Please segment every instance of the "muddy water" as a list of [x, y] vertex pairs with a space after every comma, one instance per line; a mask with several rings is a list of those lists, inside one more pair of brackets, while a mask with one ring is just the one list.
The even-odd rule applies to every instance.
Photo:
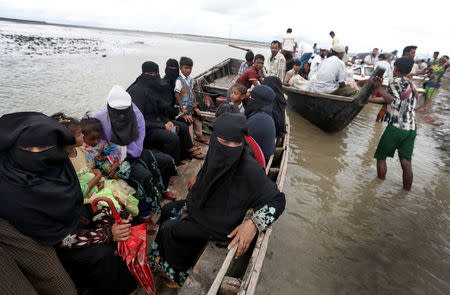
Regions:
[[[333, 135], [326, 134], [289, 109], [291, 125], [291, 149], [284, 191], [287, 197], [286, 211], [275, 225], [257, 294], [450, 294], [450, 266], [449, 150], [450, 82], [448, 78], [433, 106], [432, 115], [420, 116], [413, 160], [414, 180], [411, 192], [401, 190], [401, 171], [397, 156], [388, 160], [388, 177], [384, 182], [376, 179], [374, 151], [385, 126], [374, 122], [379, 106], [368, 105], [344, 131]], [[119, 84], [126, 87], [139, 75], [141, 62], [152, 59], [160, 65], [163, 74], [165, 59], [185, 55], [193, 58], [195, 75], [228, 57], [243, 58], [242, 52], [222, 44], [162, 37], [139, 33], [130, 33], [5, 23], [0, 21], [0, 33], [30, 35], [45, 37], [92, 39], [106, 57], [94, 54], [83, 54], [88, 50], [50, 55], [35, 55], [32, 48], [25, 52], [0, 51], [5, 52], [0, 57], [0, 114], [22, 110], [36, 110], [50, 114], [60, 110], [79, 117], [88, 110], [93, 111], [105, 105], [105, 97], [112, 85]], [[29, 47], [8, 45], [9, 40], [0, 40], [0, 46], [10, 46], [21, 49]], [[267, 49], [253, 48], [256, 53], [270, 54]]]

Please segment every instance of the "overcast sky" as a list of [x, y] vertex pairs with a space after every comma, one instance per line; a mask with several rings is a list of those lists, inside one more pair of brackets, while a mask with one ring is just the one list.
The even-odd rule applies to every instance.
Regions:
[[342, 43], [349, 46], [351, 52], [369, 51], [375, 46], [385, 51], [400, 50], [407, 45], [418, 45], [418, 54], [431, 54], [435, 49], [444, 54], [450, 54], [450, 0], [418, 1], [366, 1], [362, 0], [332, 1], [264, 1], [226, 0], [217, 1], [195, 0], [174, 1], [136, 0], [121, 1], [117, 0], [100, 1], [92, 0], [60, 1], [56, 0], [0, 0], [0, 16], [60, 23], [175, 33], [184, 33], [261, 41], [269, 41], [280, 38], [290, 26], [298, 41], [315, 42], [329, 46], [331, 41], [328, 32], [333, 29]]

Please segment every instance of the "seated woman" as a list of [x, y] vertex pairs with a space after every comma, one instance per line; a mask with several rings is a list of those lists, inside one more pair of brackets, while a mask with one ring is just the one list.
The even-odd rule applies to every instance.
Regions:
[[[168, 204], [163, 207], [161, 218], [162, 223], [155, 241], [152, 245], [149, 256], [149, 261], [152, 267], [157, 267], [165, 271], [172, 280], [178, 284], [182, 285], [206, 243], [211, 240], [222, 241], [230, 241], [229, 249], [238, 243], [237, 258], [245, 253], [258, 230], [263, 231], [278, 218], [285, 208], [285, 195], [279, 191], [275, 183], [268, 179], [263, 169], [250, 154], [249, 148], [244, 145], [244, 136], [246, 132], [246, 126], [245, 117], [240, 114], [225, 113], [214, 121], [210, 145], [204, 164], [199, 173], [197, 182], [193, 185], [185, 201], [176, 201]], [[242, 221], [249, 208], [254, 208], [254, 213], [250, 219]]]
[[153, 148], [166, 153], [172, 156], [176, 163], [178, 165], [185, 155], [191, 157], [202, 159], [205, 155], [195, 149], [189, 133], [189, 129], [188, 125], [182, 122], [170, 119], [173, 114], [173, 105], [170, 105], [171, 97], [171, 92], [169, 84], [159, 76], [159, 67], [155, 62], [147, 61], [142, 66], [142, 73], [136, 80], [126, 91], [131, 95], [133, 103], [137, 106], [142, 113], [144, 117], [146, 125], [146, 137], [144, 143], [145, 148]]
[[[120, 225], [111, 225], [107, 209], [97, 212], [95, 222], [90, 205], [83, 206], [83, 197], [77, 176], [64, 148], [68, 145], [73, 145], [77, 142], [71, 132], [61, 124], [41, 113], [25, 112], [5, 115], [0, 120], [0, 191], [0, 217], [21, 233], [15, 233], [2, 225], [0, 233], [0, 251], [2, 256], [6, 250], [10, 255], [5, 263], [2, 259], [2, 279], [5, 266], [9, 268], [7, 280], [1, 280], [0, 290], [6, 286], [7, 291], [1, 294], [17, 294], [10, 291], [19, 289], [18, 294], [75, 294], [73, 286], [62, 272], [58, 260], [48, 261], [55, 258], [47, 247], [55, 245], [58, 249], [58, 255], [77, 286], [89, 288], [96, 294], [128, 294], [136, 288], [137, 283], [120, 257], [116, 256], [114, 241], [129, 239], [130, 225], [126, 222]], [[11, 279], [16, 280], [16, 284], [8, 288]], [[22, 280], [26, 276], [29, 280]]]
[[286, 133], [285, 111], [287, 102], [284, 96], [281, 80], [275, 76], [269, 76], [264, 79], [262, 84], [267, 86], [271, 88], [274, 92], [276, 94], [275, 98], [273, 102], [272, 111], [272, 116], [275, 124], [276, 132], [277, 137], [281, 136]]
[[176, 168], [171, 157], [162, 153], [153, 153], [149, 150], [144, 150], [143, 145], [145, 134], [145, 121], [142, 114], [136, 105], [132, 104], [130, 95], [120, 86], [113, 86], [107, 97], [107, 107], [94, 113], [93, 117], [99, 120], [101, 124], [103, 132], [102, 137], [111, 145], [116, 145], [116, 149], [120, 151], [122, 163], [121, 169], [115, 173], [136, 190], [139, 201], [139, 215], [146, 222], [151, 224], [150, 217], [150, 212], [159, 213], [161, 206], [161, 194], [165, 189], [162, 179], [162, 177], [167, 179], [177, 174]]
[[[267, 163], [271, 155], [275, 153], [275, 145], [276, 129], [273, 117], [273, 105], [276, 95], [270, 87], [265, 85], [255, 86], [252, 92], [251, 97], [248, 102], [245, 114], [247, 118], [248, 130], [249, 135], [254, 138], [263, 151], [266, 163]], [[279, 116], [278, 119], [282, 119]]]

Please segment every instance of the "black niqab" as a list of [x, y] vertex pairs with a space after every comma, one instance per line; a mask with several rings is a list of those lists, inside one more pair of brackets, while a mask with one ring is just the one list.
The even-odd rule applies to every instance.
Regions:
[[269, 86], [263, 85], [259, 85], [254, 87], [251, 95], [251, 99], [249, 99], [247, 105], [245, 109], [245, 116], [248, 118], [252, 116], [256, 113], [260, 111], [264, 111], [272, 115], [271, 107], [273, 103], [275, 97], [275, 93]]
[[110, 119], [112, 135], [111, 136], [111, 142], [121, 146], [125, 146], [129, 144], [137, 139], [139, 135], [138, 126], [136, 116], [132, 105], [126, 109], [120, 110], [115, 109], [107, 105], [108, 115]]
[[218, 142], [217, 137], [234, 141], [242, 141], [247, 128], [245, 118], [242, 114], [224, 113], [213, 122], [213, 133], [211, 137], [209, 150], [202, 168], [199, 173], [198, 178], [187, 197], [188, 218], [193, 220], [215, 240], [226, 240], [228, 235], [237, 225], [241, 223], [248, 209], [253, 207], [256, 211], [280, 193], [275, 184], [266, 176], [263, 168], [250, 153], [250, 148], [244, 145], [237, 147], [229, 147]]
[[[74, 231], [78, 224], [80, 211], [83, 203], [81, 188], [76, 174], [66, 152], [64, 150], [65, 146], [75, 144], [75, 139], [72, 133], [60, 123], [40, 113], [23, 112], [5, 115], [0, 118], [0, 204], [0, 217], [8, 221], [21, 232], [43, 245], [54, 245], [61, 241], [66, 235]], [[41, 152], [32, 152], [21, 149], [21, 147], [35, 147], [52, 146], [48, 150]]]
[[278, 137], [286, 133], [285, 112], [287, 102], [284, 96], [283, 91], [281, 80], [275, 76], [269, 76], [263, 80], [262, 84], [268, 86], [275, 92], [276, 96], [273, 103], [272, 109], [272, 113], [276, 129], [276, 136]]

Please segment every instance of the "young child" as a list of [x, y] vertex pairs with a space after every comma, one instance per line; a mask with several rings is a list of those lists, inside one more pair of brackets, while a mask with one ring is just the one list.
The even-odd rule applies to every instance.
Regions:
[[244, 104], [244, 100], [246, 97], [247, 92], [247, 88], [243, 85], [238, 83], [235, 83], [232, 88], [230, 98], [231, 96], [231, 100], [230, 104], [234, 105], [238, 108], [240, 113], [244, 114], [245, 112]]
[[67, 149], [71, 161], [79, 180], [84, 198], [84, 203], [91, 203], [96, 197], [107, 197], [112, 200], [116, 208], [121, 211], [123, 205], [126, 211], [134, 216], [138, 215], [137, 199], [136, 199], [119, 185], [115, 180], [104, 179], [100, 170], [93, 167], [89, 166], [84, 149], [82, 148], [84, 137], [81, 128], [80, 122], [76, 119], [67, 117], [62, 113], [58, 113], [51, 116], [67, 127], [74, 135], [76, 139], [76, 144], [72, 146], [68, 146]]
[[293, 68], [287, 72], [286, 72], [284, 80], [283, 85], [288, 86], [292, 86], [293, 83], [291, 81], [292, 78], [299, 73], [301, 66], [301, 61], [299, 60], [295, 60], [294, 63]]
[[382, 78], [378, 77], [371, 78], [371, 82], [383, 98], [369, 98], [369, 102], [382, 104], [387, 103], [388, 105], [387, 112], [383, 119], [388, 125], [381, 137], [374, 156], [377, 160], [377, 170], [378, 178], [385, 179], [387, 170], [386, 163], [386, 157], [393, 157], [396, 149], [397, 150], [403, 172], [403, 189], [410, 190], [412, 185], [413, 177], [411, 162], [416, 132], [415, 110], [417, 95], [417, 91], [413, 83], [407, 77], [413, 66], [414, 62], [413, 58], [403, 57], [396, 60], [394, 64], [393, 79], [385, 91], [381, 86], [382, 82]]
[[180, 57], [180, 74], [175, 83], [175, 87], [174, 91], [177, 104], [174, 106], [179, 108], [180, 112], [182, 113], [180, 117], [189, 125], [190, 132], [192, 140], [194, 140], [194, 131], [196, 136], [196, 140], [203, 143], [208, 144], [208, 141], [202, 135], [202, 127], [200, 111], [198, 107], [193, 89], [193, 81], [190, 75], [192, 71], [193, 63], [192, 59], [185, 57]]

